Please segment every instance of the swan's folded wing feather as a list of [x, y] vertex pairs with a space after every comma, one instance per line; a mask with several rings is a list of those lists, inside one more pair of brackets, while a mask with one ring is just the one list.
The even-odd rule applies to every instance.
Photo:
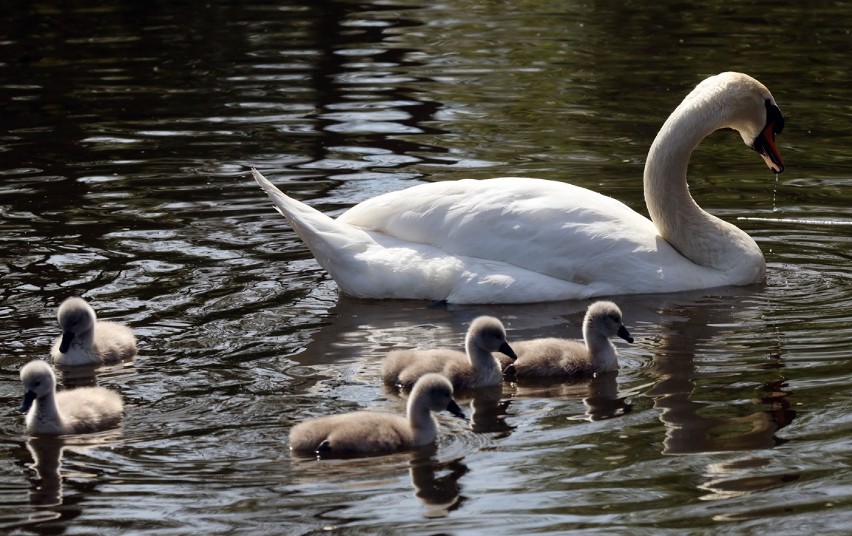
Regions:
[[426, 184], [402, 192], [393, 192], [363, 202], [340, 216], [338, 221], [409, 243], [429, 245], [452, 255], [501, 262], [520, 269], [583, 285], [600, 279], [602, 271], [609, 273], [619, 268], [612, 263], [629, 258], [631, 267], [624, 267], [635, 274], [638, 269], [654, 272], [654, 267], [637, 267], [644, 261], [658, 264], [662, 261], [683, 262], [682, 257], [658, 235], [652, 222], [618, 201], [590, 190], [563, 183], [535, 179], [507, 177], [480, 181], [468, 180]]

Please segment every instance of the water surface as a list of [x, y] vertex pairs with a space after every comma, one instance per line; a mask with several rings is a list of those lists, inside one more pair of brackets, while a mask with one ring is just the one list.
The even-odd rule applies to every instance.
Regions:
[[[420, 3], [397, 0], [183, 4], [92, 2], [71, 8], [42, 3], [15, 5], [0, 23], [0, 216], [2, 220], [0, 400], [0, 527], [9, 534], [364, 533], [434, 534], [625, 533], [844, 533], [852, 524], [849, 400], [852, 396], [849, 226], [810, 221], [849, 222], [852, 124], [847, 9], [839, 4], [805, 9], [794, 3], [762, 5], [602, 2]], [[427, 181], [518, 175], [568, 181], [618, 198], [643, 213], [641, 167], [654, 134], [676, 104], [702, 78], [726, 70], [746, 71], [770, 87], [788, 122], [779, 142], [788, 170], [776, 180], [734, 132], [715, 133], [696, 151], [690, 167], [691, 191], [702, 206], [749, 232], [761, 246], [769, 265], [765, 285], [671, 295], [617, 297], [636, 344], [619, 343], [621, 373], [577, 384], [519, 385], [464, 401], [470, 424], [443, 415], [435, 448], [366, 460], [319, 461], [291, 459], [285, 438], [291, 425], [306, 418], [356, 409], [402, 411], [405, 402], [379, 385], [379, 361], [391, 348], [461, 345], [468, 321], [483, 312], [503, 318], [512, 337], [577, 336], [586, 302], [498, 306], [438, 306], [423, 302], [362, 301], [343, 296], [248, 175], [254, 165], [289, 193], [332, 215], [379, 193]], [[28, 439], [22, 426], [18, 370], [29, 359], [44, 358], [57, 331], [55, 308], [68, 295], [84, 295], [103, 317], [131, 324], [141, 341], [137, 362], [59, 378], [64, 386], [94, 381], [123, 393], [127, 406], [123, 428], [89, 437]]]

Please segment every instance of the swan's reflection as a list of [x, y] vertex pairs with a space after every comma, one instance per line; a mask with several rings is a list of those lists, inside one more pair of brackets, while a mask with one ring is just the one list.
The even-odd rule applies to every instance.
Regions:
[[576, 315], [580, 322], [587, 306], [586, 302], [505, 306], [493, 305], [473, 306], [456, 306], [418, 301], [396, 300], [362, 300], [341, 294], [336, 303], [327, 311], [335, 320], [314, 333], [304, 351], [294, 357], [303, 365], [320, 365], [350, 359], [356, 354], [371, 356], [378, 361], [394, 348], [454, 348], [464, 352], [464, 340], [469, 323], [476, 317], [485, 314], [499, 317], [516, 337], [532, 329], [551, 334], [551, 327], [566, 327], [566, 315]]
[[[767, 394], [754, 402], [765, 404], [766, 409], [739, 416], [710, 416], [707, 411], [711, 404], [697, 401], [697, 388], [701, 377], [696, 365], [696, 352], [702, 343], [719, 339], [732, 325], [743, 324], [746, 316], [760, 314], [756, 309], [732, 308], [729, 300], [722, 308], [704, 307], [691, 309], [683, 321], [669, 322], [654, 353], [651, 372], [659, 380], [646, 394], [654, 398], [654, 407], [661, 409], [660, 418], [666, 427], [663, 454], [674, 454], [772, 448], [784, 441], [774, 434], [793, 420], [795, 413], [791, 408], [785, 379], [781, 374], [783, 367], [777, 352], [773, 354], [771, 368], [777, 370], [777, 377], [766, 382], [760, 389]], [[674, 317], [673, 312], [664, 310], [664, 314]]]

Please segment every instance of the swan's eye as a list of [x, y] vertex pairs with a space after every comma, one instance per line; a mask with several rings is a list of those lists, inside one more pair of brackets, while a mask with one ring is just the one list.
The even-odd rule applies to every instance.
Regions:
[[784, 119], [779, 108], [768, 99], [765, 102], [767, 114], [766, 115], [766, 127], [772, 126], [772, 131], [775, 135], [782, 133], [784, 126]]

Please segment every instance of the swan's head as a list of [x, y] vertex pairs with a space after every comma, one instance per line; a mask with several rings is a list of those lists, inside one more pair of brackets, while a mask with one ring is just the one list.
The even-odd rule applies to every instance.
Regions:
[[499, 352], [509, 356], [513, 361], [517, 359], [516, 354], [507, 342], [505, 329], [500, 320], [494, 317], [486, 316], [480, 316], [473, 321], [470, 326], [467, 333], [467, 345], [472, 344], [481, 349], [486, 353]]
[[432, 412], [448, 411], [457, 417], [464, 419], [465, 415], [453, 398], [453, 388], [451, 383], [445, 376], [435, 373], [430, 373], [424, 375], [416, 381], [409, 398], [409, 404], [413, 403], [418, 400], [425, 400], [425, 406]]
[[60, 352], [67, 352], [73, 339], [78, 336], [90, 331], [94, 328], [97, 318], [94, 310], [86, 301], [78, 297], [72, 297], [65, 300], [58, 309], [57, 318], [62, 330], [62, 339], [60, 343]]
[[30, 408], [35, 400], [54, 392], [56, 380], [52, 369], [46, 362], [39, 360], [35, 360], [26, 364], [20, 371], [20, 375], [24, 390], [24, 399], [20, 411], [25, 414]]
[[608, 301], [599, 301], [592, 304], [588, 309], [584, 319], [584, 333], [591, 334], [599, 334], [603, 335], [607, 338], [618, 336], [630, 343], [635, 341], [626, 328], [623, 323], [621, 310], [615, 303]]
[[722, 107], [721, 115], [726, 118], [725, 123], [721, 126], [733, 128], [739, 132], [745, 144], [760, 155], [771, 170], [776, 173], [783, 173], [784, 165], [776, 144], [776, 135], [782, 133], [784, 126], [784, 118], [772, 95], [764, 85], [755, 79], [742, 73], [727, 72], [708, 78], [697, 86], [692, 95], [701, 94]]

